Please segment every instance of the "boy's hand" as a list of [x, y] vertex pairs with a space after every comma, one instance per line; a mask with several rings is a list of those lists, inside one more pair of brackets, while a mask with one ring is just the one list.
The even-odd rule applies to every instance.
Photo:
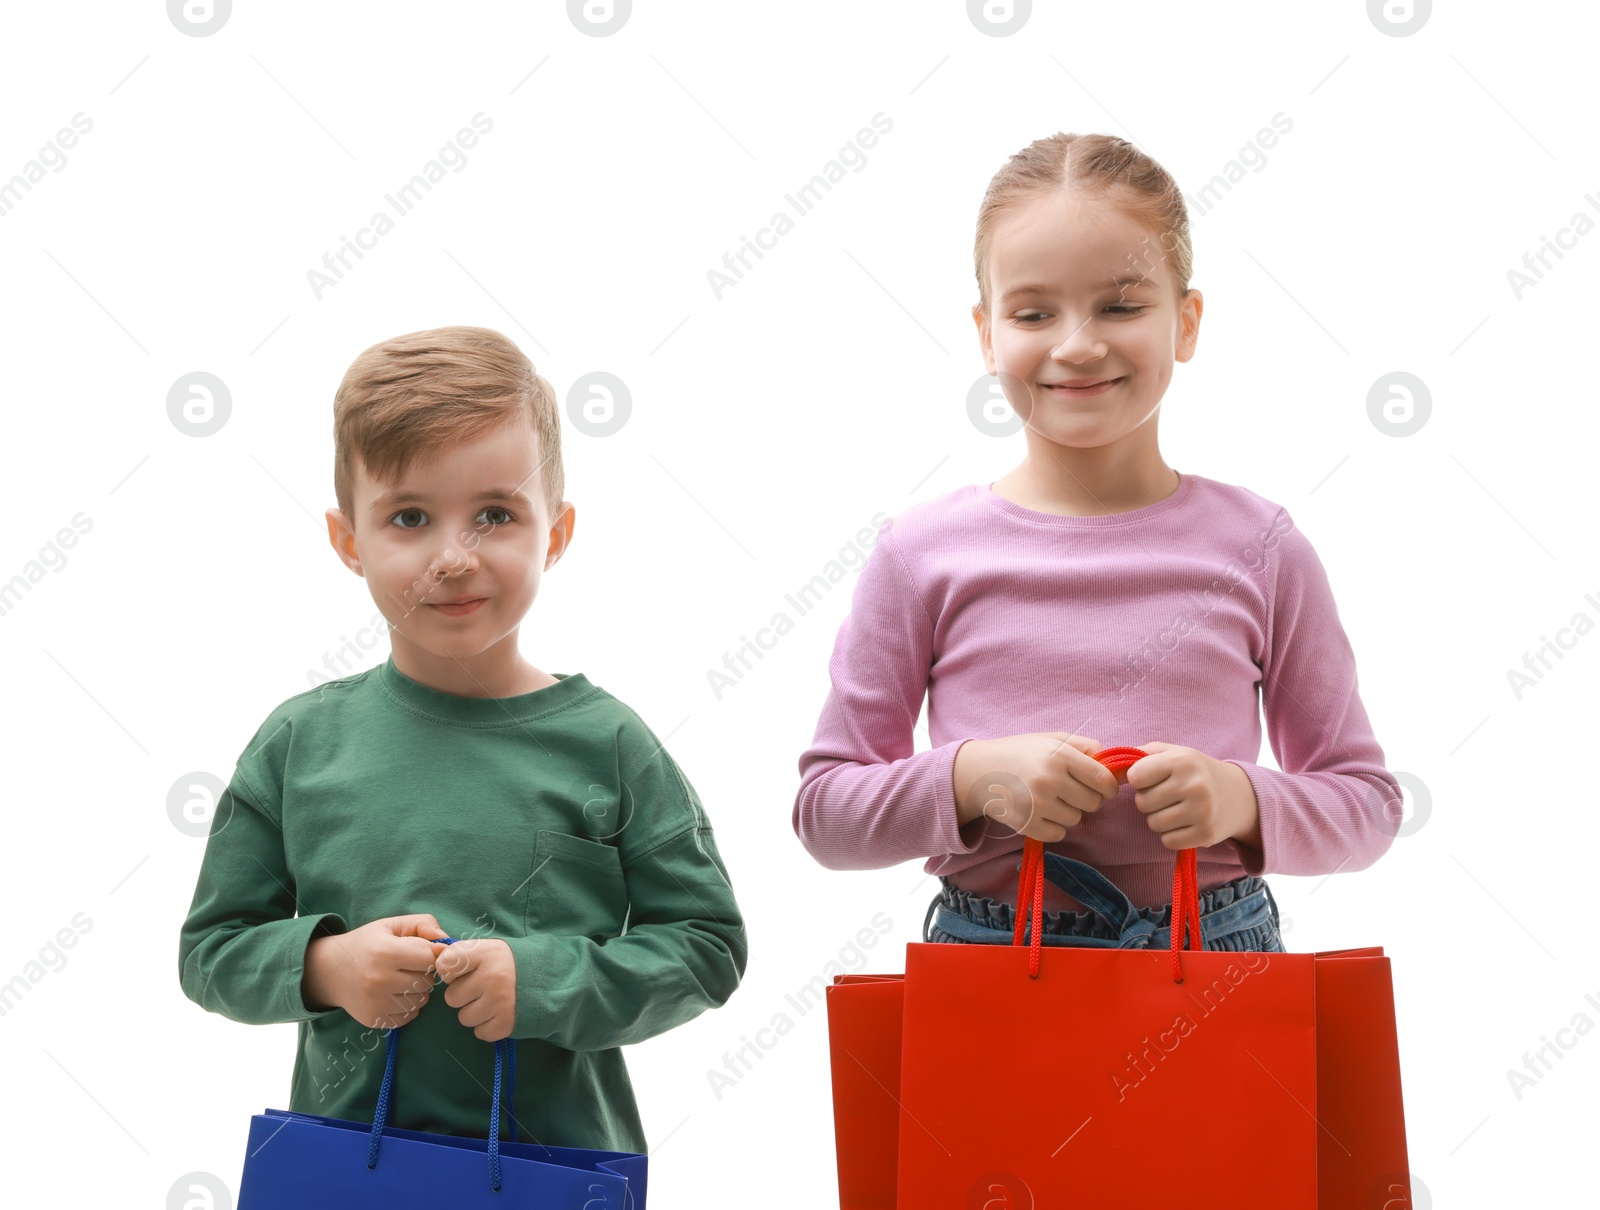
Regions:
[[1127, 782], [1135, 788], [1135, 806], [1145, 815], [1148, 827], [1159, 835], [1164, 847], [1171, 850], [1205, 847], [1232, 838], [1259, 849], [1259, 806], [1250, 779], [1238, 765], [1217, 759], [1192, 748], [1158, 742], [1135, 745], [1150, 754], [1127, 768]]
[[959, 826], [964, 827], [980, 818], [991, 819], [1020, 834], [1046, 842], [1058, 842], [1085, 817], [1116, 797], [1120, 788], [1114, 774], [1090, 755], [1102, 747], [1096, 740], [1074, 734], [1052, 732], [1015, 735], [992, 740], [968, 740], [957, 751], [951, 771]]
[[433, 946], [430, 939], [447, 935], [430, 913], [382, 918], [345, 933], [316, 938], [308, 944], [301, 995], [309, 1008], [340, 1007], [363, 1026], [388, 1030], [408, 1023], [428, 1001], [433, 985]]
[[446, 1003], [457, 1010], [461, 1024], [472, 1029], [480, 1040], [494, 1042], [511, 1036], [515, 1023], [516, 999], [516, 971], [514, 955], [506, 941], [496, 938], [478, 938], [459, 941], [450, 945], [436, 944], [434, 961], [439, 975], [449, 987], [444, 996]]

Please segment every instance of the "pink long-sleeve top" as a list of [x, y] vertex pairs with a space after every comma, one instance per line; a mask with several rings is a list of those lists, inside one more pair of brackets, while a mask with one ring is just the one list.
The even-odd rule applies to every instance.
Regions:
[[[830, 869], [871, 869], [927, 857], [925, 870], [975, 894], [1014, 904], [1022, 836], [987, 819], [959, 828], [951, 771], [964, 741], [1051, 730], [1086, 735], [1109, 747], [1159, 741], [1193, 748], [1243, 768], [1259, 800], [1260, 853], [1229, 840], [1197, 851], [1202, 891], [1250, 873], [1312, 875], [1367, 868], [1389, 848], [1401, 820], [1401, 797], [1358, 694], [1355, 660], [1321, 562], [1286, 510], [1244, 488], [1186, 473], [1168, 498], [1131, 512], [1083, 517], [1041, 513], [1019, 506], [978, 483], [916, 505], [880, 527], [830, 658], [831, 686], [812, 743], [800, 757], [793, 826], [809, 853]], [[1126, 787], [1048, 848], [1097, 867], [1140, 908], [1169, 902], [1176, 854], [1162, 846]], [[1046, 910], [1084, 909], [1052, 884], [1046, 887]], [[1262, 713], [1279, 770], [1259, 766]], [[913, 750], [925, 693], [929, 748]]]

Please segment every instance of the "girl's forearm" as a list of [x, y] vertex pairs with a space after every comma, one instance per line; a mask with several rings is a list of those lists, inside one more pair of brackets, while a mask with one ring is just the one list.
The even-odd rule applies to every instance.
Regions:
[[989, 746], [989, 741], [973, 739], [965, 741], [957, 751], [952, 766], [952, 779], [958, 826], [964, 827], [983, 817], [983, 799], [981, 795], [973, 796], [971, 792], [973, 782], [988, 770], [986, 751]]
[[1258, 800], [1253, 785], [1244, 769], [1235, 763], [1224, 761], [1222, 767], [1226, 778], [1230, 784], [1230, 800], [1237, 821], [1229, 837], [1259, 853], [1262, 848]]

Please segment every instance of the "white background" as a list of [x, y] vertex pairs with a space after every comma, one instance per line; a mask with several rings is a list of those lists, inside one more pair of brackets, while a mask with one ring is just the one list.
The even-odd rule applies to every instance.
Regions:
[[[190, 37], [147, 1], [8, 7], [0, 59], [0, 182], [19, 171], [80, 111], [94, 127], [0, 219], [7, 394], [0, 582], [22, 575], [79, 512], [93, 527], [0, 616], [11, 796], [0, 983], [20, 974], [79, 912], [93, 927], [1, 1018], [9, 1197], [40, 1205], [165, 1207], [178, 1178], [198, 1171], [236, 1190], [249, 1115], [286, 1102], [295, 1027], [248, 1028], [201, 1010], [180, 993], [175, 948], [204, 845], [168, 819], [168, 792], [198, 770], [224, 780], [258, 722], [375, 613], [370, 595], [329, 549], [321, 513], [332, 504], [331, 398], [349, 360], [379, 338], [448, 323], [487, 324], [514, 338], [561, 393], [596, 369], [625, 382], [634, 411], [615, 436], [588, 438], [567, 423], [564, 450], [577, 537], [523, 626], [523, 652], [544, 669], [585, 674], [635, 708], [666, 741], [705, 801], [747, 916], [754, 951], [745, 983], [725, 1007], [628, 1053], [652, 1150], [653, 1207], [828, 1206], [835, 1195], [825, 1019], [813, 1011], [720, 1099], [706, 1077], [881, 912], [894, 921], [867, 968], [897, 972], [935, 886], [916, 865], [844, 874], [815, 866], [790, 829], [799, 755], [815, 728], [848, 580], [719, 701], [706, 676], [880, 512], [1000, 477], [1023, 457], [1023, 436], [985, 436], [967, 419], [966, 390], [983, 371], [971, 320], [973, 224], [985, 184], [1011, 153], [1054, 130], [1119, 133], [1159, 159], [1191, 197], [1281, 113], [1293, 126], [1208, 213], [1191, 215], [1205, 315], [1196, 359], [1175, 369], [1162, 417], [1163, 456], [1181, 470], [1243, 485], [1286, 506], [1325, 562], [1360, 667], [1360, 690], [1390, 766], [1425, 783], [1432, 806], [1372, 869], [1322, 878], [1272, 876], [1294, 951], [1380, 944], [1392, 955], [1416, 1206], [1574, 1205], [1595, 1137], [1600, 1036], [1588, 1031], [1520, 1098], [1505, 1074], [1580, 1015], [1600, 1025], [1592, 879], [1597, 831], [1590, 761], [1600, 589], [1592, 526], [1594, 287], [1600, 240], [1584, 231], [1519, 300], [1506, 274], [1581, 213], [1600, 220], [1590, 76], [1595, 19], [1572, 5], [1443, 4], [1409, 37], [1383, 32], [1362, 3], [1043, 5], [1010, 37], [982, 33], [960, 3], [638, 4], [618, 33], [591, 37], [559, 4], [247, 3], [210, 36]], [[320, 301], [305, 276], [480, 111], [494, 129]], [[880, 111], [894, 129], [720, 301], [705, 277]], [[198, 439], [168, 419], [167, 389], [195, 369], [221, 377], [233, 404], [225, 427]], [[1418, 433], [1395, 438], [1368, 417], [1368, 388], [1397, 369], [1427, 384], [1433, 412]], [[1519, 698], [1506, 674], [1581, 613], [1571, 650]], [[977, 1020], [971, 1030], [1026, 1078], [1033, 1052]], [[1168, 1122], [1147, 1120], [1152, 1148], [1175, 1145]]]

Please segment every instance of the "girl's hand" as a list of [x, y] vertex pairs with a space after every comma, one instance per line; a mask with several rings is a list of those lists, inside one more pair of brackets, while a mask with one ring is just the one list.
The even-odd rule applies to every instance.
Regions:
[[480, 1040], [494, 1042], [510, 1036], [515, 1025], [516, 1007], [516, 973], [515, 958], [508, 944], [499, 938], [477, 938], [459, 941], [451, 945], [437, 944], [435, 962], [439, 975], [449, 987], [444, 996], [446, 1004], [459, 1010], [458, 1019], [462, 1025], [471, 1028]]
[[998, 739], [966, 741], [957, 751], [952, 777], [960, 826], [986, 817], [1023, 835], [1048, 843], [1064, 839], [1066, 830], [1116, 796], [1120, 788], [1114, 773], [1088, 755], [1103, 748], [1096, 740], [1063, 732], [1022, 734]]
[[308, 944], [302, 982], [302, 995], [307, 1007], [319, 1012], [331, 1007], [343, 1008], [355, 1020], [368, 1028], [391, 1029], [408, 1023], [428, 1001], [433, 987], [433, 938], [447, 935], [430, 913], [382, 918], [345, 933], [318, 937]]
[[1216, 759], [1192, 748], [1158, 742], [1135, 745], [1150, 754], [1127, 768], [1127, 783], [1135, 788], [1134, 805], [1145, 815], [1148, 827], [1159, 835], [1163, 846], [1170, 850], [1206, 847], [1235, 837], [1259, 849], [1259, 807], [1249, 777], [1238, 765]]

